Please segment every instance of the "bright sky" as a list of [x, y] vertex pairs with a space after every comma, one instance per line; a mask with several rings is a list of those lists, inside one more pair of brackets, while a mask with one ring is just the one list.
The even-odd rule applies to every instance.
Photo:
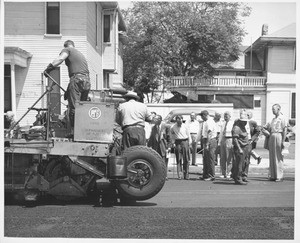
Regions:
[[296, 22], [296, 2], [286, 2], [282, 1], [280, 2], [253, 2], [248, 4], [252, 9], [251, 15], [245, 19], [245, 29], [248, 34], [244, 39], [243, 45], [251, 45], [251, 37], [253, 42], [261, 36], [262, 24], [268, 24], [268, 33], [271, 34], [287, 26], [292, 23]]
[[[252, 41], [253, 42], [261, 36], [262, 24], [268, 24], [268, 33], [271, 34], [275, 32], [292, 23], [296, 23], [296, 1], [279, 1], [273, 0], [272, 2], [264, 1], [257, 2], [249, 1], [241, 1], [248, 4], [252, 9], [250, 16], [245, 19], [245, 29], [248, 34], [244, 39], [243, 45], [250, 46]], [[119, 1], [119, 5], [122, 10], [130, 6], [130, 1]]]

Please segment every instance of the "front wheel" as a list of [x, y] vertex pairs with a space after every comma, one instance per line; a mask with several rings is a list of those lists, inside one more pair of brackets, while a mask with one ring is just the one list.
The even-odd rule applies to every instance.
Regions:
[[124, 151], [123, 155], [127, 160], [127, 180], [122, 180], [116, 181], [116, 186], [120, 194], [124, 197], [131, 200], [146, 200], [156, 195], [162, 188], [165, 182], [167, 171], [166, 165], [161, 157], [157, 152], [150, 148], [145, 146], [134, 146], [129, 148]]

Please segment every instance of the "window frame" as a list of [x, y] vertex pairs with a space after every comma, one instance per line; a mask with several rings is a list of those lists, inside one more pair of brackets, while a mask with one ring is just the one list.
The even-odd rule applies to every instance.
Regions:
[[98, 5], [95, 1], [95, 13], [96, 17], [95, 15], [96, 21], [95, 19], [96, 23], [95, 30], [96, 34], [95, 32], [95, 37], [96, 47], [100, 46], [99, 45], [99, 29], [98, 31], [99, 26], [98, 21], [99, 23], [99, 16], [98, 9]]
[[[104, 13], [103, 16], [103, 43], [106, 44], [111, 44], [112, 42], [112, 14], [110, 13]], [[106, 34], [105, 27], [105, 16], [109, 16], [109, 41], [105, 41], [105, 32]]]
[[292, 92], [291, 95], [291, 107], [290, 105], [291, 109], [291, 117], [289, 118], [293, 119], [296, 119], [296, 92]]
[[[61, 35], [61, 2], [45, 2], [45, 36], [50, 37], [62, 36]], [[59, 19], [58, 26], [59, 31], [58, 32], [60, 33], [48, 33], [48, 4], [55, 4], [57, 3], [58, 5], [58, 15]]]
[[[12, 110], [12, 100], [13, 98], [11, 92], [12, 87], [11, 82], [12, 82], [11, 75], [11, 64], [5, 63], [4, 64], [4, 81], [3, 79], [4, 84], [3, 85], [4, 91], [8, 91], [9, 89], [9, 92], [5, 92], [4, 95], [3, 99], [4, 103], [4, 112], [6, 112], [5, 109], [8, 110]], [[8, 105], [6, 102], [7, 100], [9, 103]]]
[[104, 70], [103, 73], [103, 85], [102, 85], [104, 89], [107, 88], [109, 89], [110, 87], [110, 72]]

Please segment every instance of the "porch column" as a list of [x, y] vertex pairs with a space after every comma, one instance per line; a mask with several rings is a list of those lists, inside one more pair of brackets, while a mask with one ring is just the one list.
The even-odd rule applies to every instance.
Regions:
[[13, 62], [12, 61], [10, 65], [11, 67], [11, 97], [12, 111], [14, 114], [16, 119], [17, 119], [17, 115], [16, 100], [16, 88], [15, 71], [15, 63]]

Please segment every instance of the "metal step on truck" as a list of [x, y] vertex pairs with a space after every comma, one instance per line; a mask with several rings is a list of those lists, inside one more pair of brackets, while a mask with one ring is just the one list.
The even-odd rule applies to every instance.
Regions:
[[20, 128], [13, 127], [5, 134], [14, 134], [4, 138], [5, 164], [5, 189], [6, 195], [16, 195], [26, 202], [36, 202], [47, 195], [60, 200], [72, 200], [82, 198], [90, 198], [100, 203], [104, 195], [115, 195], [116, 202], [129, 200], [138, 201], [150, 199], [156, 195], [163, 187], [167, 173], [167, 169], [163, 160], [157, 152], [147, 146], [134, 146], [124, 150], [121, 149], [122, 130], [115, 121], [118, 104], [123, 101], [122, 96], [125, 91], [115, 90], [90, 91], [90, 101], [77, 102], [75, 108], [75, 114], [74, 137], [70, 139], [65, 136], [68, 126], [64, 126], [62, 122], [53, 121], [54, 114], [52, 114], [48, 104], [46, 109], [35, 108], [35, 106], [42, 97], [51, 92], [54, 85], [58, 85], [52, 77], [48, 75], [52, 82], [41, 96], [15, 124], [16, 125], [25, 117], [28, 112], [34, 110], [38, 111], [37, 121], [25, 131]]

